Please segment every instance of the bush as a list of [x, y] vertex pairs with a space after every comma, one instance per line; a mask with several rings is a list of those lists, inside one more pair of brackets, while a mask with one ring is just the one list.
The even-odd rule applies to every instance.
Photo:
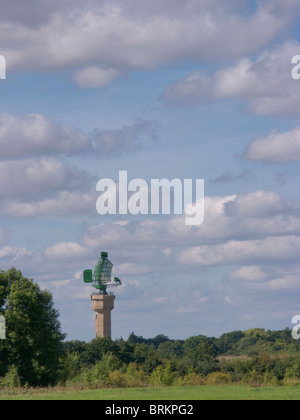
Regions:
[[158, 366], [151, 374], [149, 380], [150, 378], [150, 383], [154, 386], [170, 386], [174, 384], [176, 377], [177, 379], [177, 375], [176, 373], [172, 371], [171, 365], [169, 362], [165, 367], [163, 366]]
[[142, 369], [140, 369], [136, 364], [132, 363], [127, 366], [127, 369], [119, 370], [110, 373], [106, 381], [106, 385], [120, 388], [131, 387], [144, 387], [147, 383], [147, 378]]
[[205, 381], [202, 377], [198, 375], [194, 372], [190, 372], [183, 377], [179, 377], [176, 382], [175, 384], [178, 386], [194, 386], [205, 385]]
[[299, 366], [292, 366], [294, 367], [287, 368], [285, 374], [285, 376], [282, 382], [283, 385], [290, 386], [300, 385], [299, 372]]
[[268, 372], [264, 374], [264, 385], [269, 386], [280, 386], [281, 384], [281, 383], [278, 379], [275, 374], [271, 372]]
[[231, 382], [231, 378], [230, 374], [223, 372], [215, 372], [209, 374], [206, 380], [206, 383], [209, 385], [221, 385], [230, 384]]
[[142, 368], [138, 367], [139, 366], [133, 363], [130, 363], [127, 367], [125, 374], [126, 379], [128, 388], [129, 387], [142, 387], [146, 385], [147, 385], [147, 377], [144, 372]]
[[21, 387], [21, 380], [19, 376], [18, 370], [16, 366], [12, 365], [9, 369], [5, 377], [0, 379], [0, 388], [8, 388], [12, 389]]
[[126, 376], [123, 371], [117, 370], [115, 371], [110, 373], [106, 381], [106, 385], [108, 386], [112, 386], [118, 388], [123, 388], [128, 387], [128, 382], [126, 378]]
[[253, 370], [249, 372], [244, 376], [243, 381], [244, 382], [253, 387], [257, 387], [262, 385], [264, 383], [264, 379], [254, 368]]
[[118, 358], [110, 353], [104, 355], [101, 361], [97, 362], [95, 365], [88, 369], [84, 367], [82, 372], [72, 380], [68, 383], [75, 384], [82, 383], [86, 386], [91, 387], [96, 387], [109, 385], [110, 383], [109, 377], [111, 373], [122, 369], [124, 365]]
[[69, 351], [60, 358], [60, 366], [58, 374], [58, 382], [61, 384], [65, 384], [67, 381], [72, 379], [77, 376], [80, 372], [79, 361], [79, 357], [78, 353], [70, 352]]

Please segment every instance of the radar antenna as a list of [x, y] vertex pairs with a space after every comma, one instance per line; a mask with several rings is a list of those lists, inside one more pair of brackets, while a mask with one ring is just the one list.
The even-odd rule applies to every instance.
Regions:
[[91, 270], [85, 270], [83, 274], [84, 282], [87, 283], [92, 283], [92, 286], [98, 290], [99, 294], [107, 295], [107, 288], [120, 286], [122, 284], [120, 278], [115, 277], [112, 281], [111, 276], [113, 265], [108, 259], [108, 252], [101, 252], [101, 255], [97, 265], [96, 266], [94, 272]]

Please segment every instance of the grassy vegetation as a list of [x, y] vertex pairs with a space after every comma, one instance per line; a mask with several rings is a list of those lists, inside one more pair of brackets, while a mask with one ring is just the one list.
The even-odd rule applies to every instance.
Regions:
[[299, 400], [300, 394], [300, 388], [296, 386], [292, 387], [258, 387], [256, 388], [244, 385], [213, 385], [211, 386], [197, 386], [191, 387], [187, 386], [181, 387], [147, 388], [112, 389], [69, 391], [63, 388], [59, 389], [24, 390], [2, 391], [0, 395], [0, 400], [104, 400], [108, 401], [119, 400], [129, 400], [133, 401], [144, 400], [169, 400], [180, 401], [203, 400]]

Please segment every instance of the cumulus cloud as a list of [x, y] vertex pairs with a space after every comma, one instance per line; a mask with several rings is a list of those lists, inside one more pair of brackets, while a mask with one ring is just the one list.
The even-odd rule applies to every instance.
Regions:
[[265, 290], [278, 291], [280, 292], [285, 291], [291, 291], [293, 292], [300, 290], [299, 279], [300, 270], [299, 269], [295, 272], [290, 274], [285, 274], [281, 273], [281, 275], [276, 277], [271, 278], [269, 281], [262, 285]]
[[238, 269], [231, 271], [229, 278], [229, 282], [232, 287], [239, 287], [240, 290], [256, 292], [261, 293], [265, 291], [270, 292], [294, 291], [300, 289], [299, 278], [300, 269], [299, 264], [294, 264], [287, 266], [274, 265], [256, 266], [244, 266]]
[[98, 155], [119, 155], [123, 153], [138, 149], [149, 141], [154, 142], [158, 140], [158, 123], [154, 121], [149, 121], [139, 120], [130, 126], [126, 125], [120, 129], [110, 130], [94, 130], [91, 136], [92, 138], [93, 150]]
[[32, 252], [28, 251], [26, 248], [18, 247], [4, 246], [0, 248], [0, 259], [1, 261], [7, 263], [8, 261], [8, 266], [11, 266], [10, 267], [16, 263], [18, 264], [22, 259], [27, 259], [32, 256]]
[[0, 161], [0, 195], [1, 199], [17, 197], [45, 197], [45, 193], [48, 197], [51, 193], [63, 190], [64, 191], [85, 190], [90, 184], [90, 179], [87, 174], [56, 159], [52, 158], [44, 158], [42, 159], [27, 159], [15, 161]]
[[257, 282], [265, 280], [267, 276], [260, 266], [242, 266], [244, 267], [235, 270], [230, 273], [231, 280], [232, 279], [241, 280], [249, 282]]
[[151, 121], [138, 120], [131, 125], [127, 125], [119, 129], [105, 130], [96, 129], [91, 134], [86, 134], [76, 129], [56, 122], [41, 114], [32, 114], [22, 117], [0, 113], [0, 191], [1, 205], [0, 214], [9, 217], [32, 217], [50, 215], [85, 214], [95, 212], [96, 194], [95, 188], [96, 182], [90, 174], [69, 163], [67, 158], [79, 156], [85, 158], [101, 157], [117, 155], [139, 149], [148, 142], [152, 142], [158, 140], [158, 123]]
[[300, 126], [290, 131], [282, 133], [275, 131], [273, 131], [268, 137], [254, 140], [245, 151], [243, 156], [247, 159], [252, 160], [272, 162], [294, 162], [300, 160]]
[[[142, 274], [155, 271], [159, 267], [174, 267], [174, 259], [179, 266], [188, 264], [203, 267], [227, 265], [259, 265], [291, 262], [299, 259], [299, 242], [300, 232], [299, 203], [284, 200], [275, 192], [257, 191], [252, 193], [221, 197], [206, 197], [205, 202], [206, 213], [204, 223], [200, 226], [194, 227], [184, 226], [184, 216], [172, 216], [160, 219], [123, 220], [107, 221], [91, 226], [82, 233], [77, 243], [60, 243], [48, 248], [45, 254], [47, 258], [55, 259], [57, 255], [80, 255], [85, 260], [98, 249], [112, 250], [119, 255], [120, 259], [118, 263], [127, 274], [131, 275], [135, 272]], [[57, 193], [53, 198], [33, 199], [27, 202], [23, 200], [4, 200], [1, 212], [12, 217], [29, 217], [52, 214], [58, 215], [83, 214], [94, 210], [96, 200], [92, 194], [78, 191], [67, 193], [62, 191]]]
[[53, 195], [53, 197], [38, 198], [32, 199], [24, 197], [22, 198], [12, 198], [8, 200], [3, 200], [0, 215], [11, 218], [30, 218], [44, 216], [61, 216], [84, 215], [92, 213], [94, 211], [96, 199], [92, 191], [86, 193], [77, 191], [70, 192], [62, 191]]
[[268, 237], [261, 240], [241, 241], [231, 241], [218, 245], [194, 247], [183, 251], [180, 257], [181, 264], [192, 264], [202, 266], [231, 265], [234, 264], [257, 264], [261, 263], [268, 264], [276, 262], [289, 262], [299, 260], [300, 256], [299, 245], [300, 247], [300, 238], [293, 236], [286, 236], [282, 237]]
[[235, 200], [227, 202], [225, 205], [225, 215], [232, 217], [268, 217], [273, 216], [277, 214], [284, 214], [284, 210], [287, 210], [288, 204], [284, 202], [278, 194], [273, 192], [261, 191], [257, 191], [252, 193], [244, 194], [239, 195]]
[[73, 79], [78, 86], [82, 88], [101, 88], [110, 84], [120, 73], [119, 71], [112, 68], [107, 69], [103, 69], [96, 67], [88, 67], [73, 74]]
[[0, 114], [0, 160], [23, 158], [44, 155], [54, 155], [61, 154], [72, 155], [89, 149], [89, 142], [87, 136], [75, 129], [55, 122], [43, 115], [39, 114], [30, 114], [24, 117], [5, 114]]
[[[299, 3], [290, 0], [286, 6], [281, 0], [268, 1], [251, 10], [250, 1], [238, 2], [234, 0], [225, 3], [220, 0], [209, 1], [199, 0], [190, 0], [183, 2], [165, 0], [161, 1], [154, 0], [151, 5], [141, 5], [139, 0], [131, 0], [113, 1], [101, 3], [90, 0], [84, 4], [70, 1], [61, 4], [44, 0], [39, 3], [31, 16], [22, 4], [19, 9], [8, 6], [0, 22], [0, 30], [3, 34], [0, 45], [2, 52], [8, 60], [10, 70], [18, 70], [53, 71], [77, 66], [82, 68], [76, 71], [73, 77], [80, 86], [91, 87], [99, 87], [107, 84], [118, 74], [133, 69], [151, 69], [160, 64], [180, 59], [200, 59], [221, 57], [234, 58], [256, 51], [265, 46], [286, 28], [299, 9]], [[94, 73], [94, 81], [89, 77]]]
[[62, 155], [69, 156], [83, 155], [88, 156], [98, 156], [117, 155], [121, 153], [133, 151], [140, 147], [148, 141], [154, 141], [158, 139], [158, 122], [152, 121], [138, 120], [131, 125], [126, 125], [119, 129], [104, 130], [96, 129], [91, 133], [84, 133], [79, 130], [69, 126], [66, 126], [40, 114], [30, 114], [23, 117], [6, 114], [0, 114], [0, 160], [9, 160]]
[[0, 161], [0, 176], [1, 180], [0, 187], [1, 208], [0, 213], [3, 216], [16, 218], [33, 217], [49, 215], [61, 215], [84, 214], [94, 211], [96, 198], [92, 186], [92, 179], [88, 174], [57, 159], [51, 158], [33, 158], [31, 159]]
[[46, 248], [44, 252], [45, 257], [51, 259], [60, 259], [65, 260], [83, 258], [88, 256], [90, 251], [77, 243], [71, 242], [62, 242]]
[[[181, 216], [158, 220], [141, 220], [138, 224], [132, 221], [105, 223], [93, 226], [83, 233], [80, 241], [85, 247], [98, 248], [104, 244], [111, 249], [117, 250], [125, 257], [131, 259], [138, 246], [139, 262], [144, 264], [156, 260], [156, 265], [168, 264], [176, 258], [182, 263], [204, 266], [252, 263], [257, 265], [259, 261], [267, 261], [287, 258], [296, 259], [299, 255], [296, 249], [300, 232], [299, 203], [283, 200], [277, 193], [262, 191], [226, 197], [205, 197], [205, 204], [206, 213], [204, 223], [198, 227], [191, 227], [185, 226]], [[174, 245], [181, 250], [178, 255]]]
[[212, 74], [208, 74], [198, 71], [191, 74], [173, 83], [166, 88], [161, 97], [166, 104], [173, 105], [192, 106], [207, 102], [233, 98], [246, 103], [249, 112], [259, 115], [298, 115], [300, 107], [300, 84], [293, 80], [291, 73], [293, 67], [290, 61], [294, 55], [300, 54], [300, 45], [295, 41], [288, 41], [281, 45], [277, 45], [271, 49], [263, 52], [255, 59], [244, 57], [240, 59], [233, 65], [221, 69]]

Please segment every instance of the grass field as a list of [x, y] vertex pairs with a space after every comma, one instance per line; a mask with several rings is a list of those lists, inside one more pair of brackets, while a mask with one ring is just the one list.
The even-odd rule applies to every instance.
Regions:
[[215, 385], [217, 386], [181, 387], [159, 388], [147, 388], [113, 389], [90, 390], [78, 391], [52, 390], [30, 390], [13, 393], [0, 392], [0, 400], [105, 400], [109, 401], [116, 400], [172, 400], [178, 401], [191, 400], [300, 400], [300, 387], [279, 387], [253, 388], [248, 386], [236, 385]]

